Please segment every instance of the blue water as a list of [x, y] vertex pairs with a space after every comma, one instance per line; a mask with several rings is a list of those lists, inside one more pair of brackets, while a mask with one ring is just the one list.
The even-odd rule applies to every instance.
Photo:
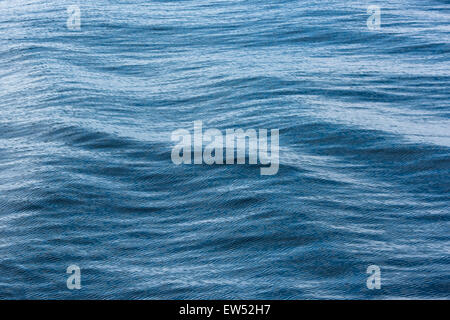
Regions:
[[[346, 1], [243, 1], [188, 1], [100, 0], [88, 2], [28, 0], [2, 0], [0, 10], [0, 298], [175, 299], [250, 299], [326, 299], [450, 298], [450, 116], [450, 2], [434, 0]], [[274, 176], [260, 176], [260, 165], [174, 165], [171, 159], [171, 131], [182, 128], [192, 130], [195, 120], [202, 120], [204, 128], [280, 129], [280, 171]], [[67, 28], [67, 5], [79, 4], [81, 12], [81, 28], [78, 32]], [[66, 268], [73, 263], [81, 268], [81, 290], [68, 290]], [[373, 4], [381, 6], [381, 30], [367, 29], [367, 6]], [[368, 290], [366, 269], [370, 264], [381, 267], [381, 290]]]

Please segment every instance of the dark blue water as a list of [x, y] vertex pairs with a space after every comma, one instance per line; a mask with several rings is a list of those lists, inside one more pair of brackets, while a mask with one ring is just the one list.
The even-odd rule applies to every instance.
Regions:
[[[66, 7], [75, 1], [3, 0], [0, 6], [0, 298], [118, 298], [123, 299], [228, 298], [301, 299], [324, 298], [450, 298], [450, 196], [450, 5], [448, 1], [397, 0], [393, 1], [205, 1], [99, 0], [81, 4], [81, 30], [68, 30]], [[275, 176], [260, 176], [259, 165], [174, 165], [171, 160], [171, 131], [182, 128], [191, 129], [195, 120], [202, 120], [205, 128], [255, 128], [280, 129], [280, 170]], [[366, 25], [368, 4], [381, 6], [381, 30], [370, 31]], [[66, 268], [73, 263], [81, 268], [81, 290], [68, 290]], [[368, 265], [381, 267], [381, 290], [369, 290], [366, 286]]]

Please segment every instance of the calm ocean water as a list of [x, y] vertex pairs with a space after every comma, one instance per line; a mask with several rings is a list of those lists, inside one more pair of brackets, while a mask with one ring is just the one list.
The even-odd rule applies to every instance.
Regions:
[[[92, 2], [3, 0], [0, 6], [0, 298], [176, 299], [232, 298], [236, 299], [399, 298], [450, 298], [450, 179], [450, 2], [433, 0], [355, 1], [243, 1], [187, 1], [101, 0]], [[259, 165], [174, 165], [171, 160], [171, 131], [182, 128], [191, 129], [195, 120], [202, 120], [205, 128], [255, 128], [280, 129], [280, 167], [277, 176], [260, 176]], [[370, 31], [366, 25], [368, 5], [381, 6], [381, 30]], [[68, 290], [66, 268], [73, 263], [81, 268], [81, 290]], [[81, 12], [81, 30], [67, 29], [67, 5], [79, 4]], [[368, 265], [381, 267], [381, 290], [369, 290], [366, 286]]]

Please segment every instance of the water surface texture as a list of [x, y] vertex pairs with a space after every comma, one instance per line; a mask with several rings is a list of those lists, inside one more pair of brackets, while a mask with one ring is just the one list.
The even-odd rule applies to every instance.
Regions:
[[[358, 1], [344, 0], [321, 1], [191, 0], [178, 1], [110, 0], [85, 1], [1, 0], [0, 5], [0, 298], [5, 299], [113, 299], [228, 299], [329, 299], [450, 298], [450, 196], [450, 2], [429, 0]], [[175, 165], [171, 159], [171, 131], [182, 128], [192, 130], [194, 121], [202, 120], [204, 128], [280, 129], [280, 171], [274, 176], [260, 176], [260, 165]], [[68, 290], [66, 268], [73, 263], [81, 268], [81, 290]], [[67, 28], [67, 6], [76, 4], [81, 9], [81, 28], [77, 32]], [[369, 30], [366, 24], [368, 5], [381, 6], [381, 30]], [[381, 290], [369, 290], [366, 286], [368, 265], [381, 267]]]

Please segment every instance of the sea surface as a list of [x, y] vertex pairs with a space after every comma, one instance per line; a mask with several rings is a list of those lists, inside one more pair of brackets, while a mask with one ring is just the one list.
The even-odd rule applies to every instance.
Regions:
[[[2, 0], [0, 4], [0, 299], [373, 299], [450, 298], [450, 1], [429, 0], [355, 1], [347, 0], [316, 1], [196, 0], [172, 1], [116, 0], [76, 1]], [[280, 167], [277, 175], [260, 176], [260, 165], [175, 165], [171, 159], [171, 133], [178, 129], [193, 130], [193, 121], [203, 121], [203, 128], [280, 129]], [[81, 270], [81, 289], [67, 289], [67, 266], [76, 264]], [[378, 5], [381, 9], [381, 30], [369, 30], [367, 6]], [[369, 265], [380, 266], [382, 289], [367, 289]], [[69, 5], [80, 6], [80, 31], [68, 28]]]

